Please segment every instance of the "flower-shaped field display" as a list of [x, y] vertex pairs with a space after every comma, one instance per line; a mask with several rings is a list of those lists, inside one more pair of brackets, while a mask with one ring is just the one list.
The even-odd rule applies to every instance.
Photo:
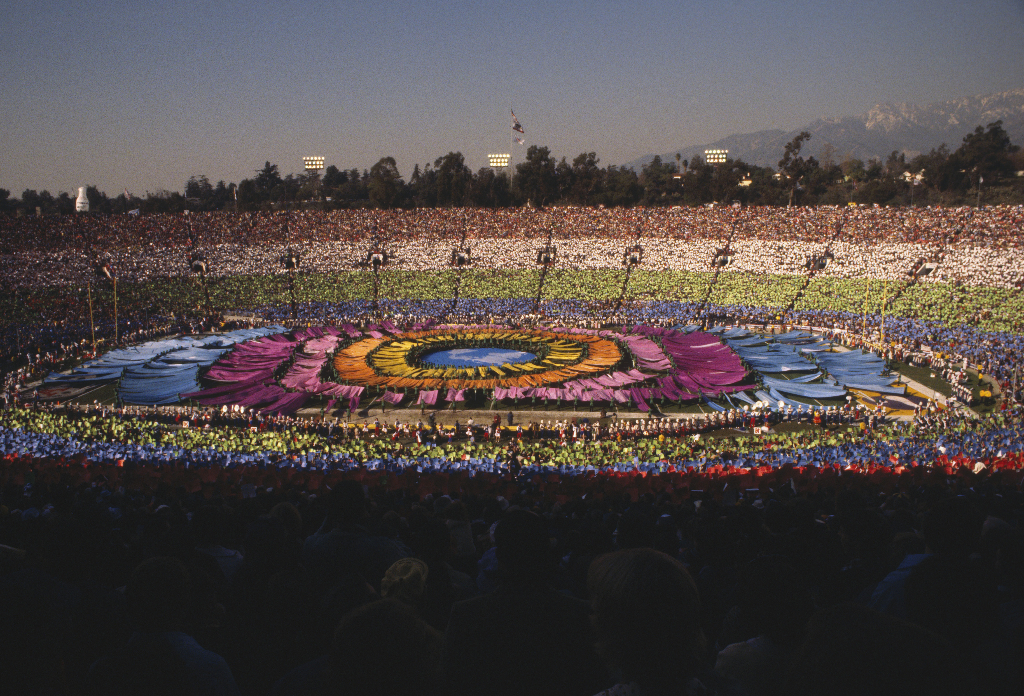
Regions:
[[845, 398], [851, 388], [902, 399], [906, 390], [878, 357], [858, 351], [833, 351], [833, 344], [805, 331], [760, 336], [742, 328], [703, 331], [694, 326], [669, 328], [640, 325], [597, 330], [570, 326], [533, 328], [504, 325], [415, 325], [406, 329], [385, 322], [360, 329], [350, 324], [292, 329], [272, 327], [199, 337], [175, 338], [114, 351], [67, 374], [48, 376], [44, 389], [86, 389], [115, 381], [119, 398], [129, 404], [171, 404], [187, 398], [209, 406], [236, 404], [268, 413], [292, 414], [318, 396], [315, 406], [329, 410], [337, 403], [352, 409], [374, 403], [436, 406], [442, 402], [488, 399], [510, 407], [565, 404], [601, 408], [602, 402], [649, 412], [656, 403], [662, 406], [702, 400], [707, 407], [719, 410], [766, 403], [775, 408], [816, 405]]
[[582, 329], [573, 327], [525, 328], [497, 325], [463, 325], [419, 326], [407, 331], [392, 325], [372, 326], [363, 332], [348, 324], [341, 327], [313, 327], [245, 342], [212, 366], [204, 376], [211, 388], [181, 395], [207, 405], [235, 403], [273, 413], [294, 412], [315, 394], [335, 400], [347, 400], [353, 410], [366, 395], [396, 406], [411, 396], [424, 405], [465, 400], [465, 390], [487, 390], [495, 400], [520, 400], [631, 404], [641, 411], [650, 411], [650, 402], [675, 403], [752, 388], [747, 371], [736, 353], [714, 336], [705, 333], [639, 326], [618, 331]]
[[[455, 326], [422, 331], [405, 332], [391, 337], [362, 339], [337, 352], [333, 362], [340, 378], [358, 384], [396, 388], [452, 388], [456, 389], [512, 387], [529, 388], [562, 383], [568, 380], [606, 372], [623, 360], [623, 354], [614, 341], [602, 337], [577, 333], [559, 333], [543, 330], [521, 330], [499, 327], [463, 327]], [[464, 360], [476, 356], [476, 362], [490, 362], [481, 354], [494, 354], [499, 360], [474, 366], [437, 365], [431, 358], [454, 350], [462, 352]], [[501, 360], [510, 351], [533, 358], [513, 361]]]

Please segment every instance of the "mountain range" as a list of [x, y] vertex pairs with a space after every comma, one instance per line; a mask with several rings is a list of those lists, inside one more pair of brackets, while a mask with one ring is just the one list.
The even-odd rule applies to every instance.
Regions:
[[[709, 149], [727, 149], [730, 159], [739, 159], [754, 165], [777, 168], [786, 144], [802, 131], [808, 131], [812, 137], [805, 144], [801, 154], [825, 161], [827, 155], [836, 163], [851, 157], [867, 162], [874, 157], [884, 161], [892, 151], [905, 153], [908, 160], [945, 143], [951, 152], [960, 146], [964, 136], [976, 128], [1000, 120], [1014, 145], [1024, 145], [1024, 88], [998, 93], [940, 102], [924, 106], [909, 103], [876, 105], [865, 114], [840, 118], [818, 119], [803, 127], [790, 131], [775, 129], [746, 134], [735, 134], [707, 144], [681, 147], [660, 155], [663, 161], [674, 162], [677, 152], [686, 160]], [[638, 171], [655, 157], [649, 154], [624, 165]]]

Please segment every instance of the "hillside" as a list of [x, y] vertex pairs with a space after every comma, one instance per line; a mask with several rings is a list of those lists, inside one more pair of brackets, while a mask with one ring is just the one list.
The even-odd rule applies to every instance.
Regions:
[[[728, 149], [731, 158], [762, 166], [776, 167], [786, 143], [803, 130], [813, 134], [805, 152], [820, 159], [829, 145], [832, 149], [832, 159], [839, 161], [849, 156], [866, 161], [872, 158], [884, 159], [893, 151], [905, 152], [908, 158], [946, 143], [952, 151], [960, 144], [964, 136], [978, 126], [1001, 120], [1007, 133], [1015, 144], [1024, 144], [1024, 88], [999, 93], [952, 100], [923, 106], [912, 104], [878, 104], [864, 114], [836, 119], [819, 119], [792, 131], [774, 129], [745, 134], [735, 134], [711, 143], [683, 146], [661, 154], [662, 159], [672, 161], [678, 151], [687, 160], [707, 149]], [[625, 164], [638, 170], [653, 158], [655, 154], [649, 154]]]

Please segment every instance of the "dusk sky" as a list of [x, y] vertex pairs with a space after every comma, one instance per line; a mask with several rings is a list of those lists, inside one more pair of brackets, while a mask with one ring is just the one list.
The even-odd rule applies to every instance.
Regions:
[[[266, 2], [107, 1], [63, 2], [13, 0], [0, 24], [0, 185], [19, 197], [25, 188], [58, 192], [93, 183], [113, 197], [127, 188], [136, 196], [160, 190], [181, 191], [192, 174], [233, 183], [250, 176], [267, 161], [278, 164], [282, 173], [301, 172], [303, 155], [322, 155], [338, 168], [370, 168], [381, 156], [395, 156], [402, 176], [450, 151], [461, 151], [474, 172], [486, 164], [486, 153], [509, 151], [510, 104], [526, 129], [525, 142], [549, 147], [557, 159], [594, 150], [604, 166], [765, 128], [795, 129], [819, 117], [856, 115], [881, 102], [927, 103], [1024, 87], [1024, 0], [865, 0], [855, 3], [721, 1], [713, 3], [523, 0], [518, 1]], [[516, 145], [513, 162], [521, 160], [526, 149]]]

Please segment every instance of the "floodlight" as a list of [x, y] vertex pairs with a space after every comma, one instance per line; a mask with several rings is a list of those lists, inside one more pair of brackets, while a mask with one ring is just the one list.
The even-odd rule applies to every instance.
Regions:
[[321, 156], [308, 156], [303, 158], [304, 168], [308, 171], [318, 171], [324, 168], [325, 161], [325, 157]]
[[489, 166], [493, 168], [501, 168], [508, 167], [511, 159], [511, 155], [507, 153], [501, 153], [497, 154], [489, 154], [487, 155]]
[[728, 150], [724, 149], [709, 149], [704, 151], [705, 157], [705, 161], [709, 164], [719, 164], [727, 162]]

